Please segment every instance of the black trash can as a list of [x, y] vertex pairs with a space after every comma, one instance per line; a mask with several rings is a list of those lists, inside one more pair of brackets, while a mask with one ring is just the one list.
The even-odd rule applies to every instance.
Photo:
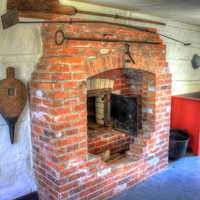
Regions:
[[169, 149], [169, 159], [171, 160], [175, 160], [182, 157], [186, 154], [187, 149], [189, 140], [189, 134], [185, 131], [177, 129], [171, 129], [170, 132]]

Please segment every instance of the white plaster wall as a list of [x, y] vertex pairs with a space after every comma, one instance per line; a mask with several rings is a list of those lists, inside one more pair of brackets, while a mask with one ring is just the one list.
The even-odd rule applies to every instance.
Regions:
[[[0, 115], [0, 200], [12, 200], [15, 198], [31, 192], [36, 190], [36, 188], [32, 166], [31, 151], [31, 141], [30, 118], [29, 106], [27, 102], [27, 104], [17, 123], [15, 132], [16, 138], [16, 144], [12, 145], [10, 143], [9, 134], [7, 125]], [[30, 79], [31, 74], [41, 54], [42, 49], [41, 46], [41, 40], [40, 27], [38, 26], [22, 25], [18, 25], [7, 30], [3, 30], [0, 26], [0, 80], [5, 78], [6, 67], [11, 66], [16, 67], [16, 77], [22, 81], [27, 84]], [[5, 7], [6, 1], [2, 0], [0, 2], [0, 15], [5, 12]]]
[[[137, 17], [150, 19], [155, 20], [159, 20], [167, 23], [167, 26], [154, 26], [156, 25], [138, 23], [124, 20], [117, 20], [109, 18], [100, 18], [102, 19], [111, 21], [116, 22], [126, 23], [128, 24], [144, 26], [157, 28], [160, 33], [188, 42], [192, 42], [192, 45], [188, 47], [183, 46], [183, 45], [162, 37], [162, 38], [167, 46], [167, 59], [172, 75], [173, 80], [172, 91], [173, 94], [178, 94], [196, 91], [200, 91], [200, 69], [193, 70], [191, 66], [191, 61], [193, 54], [200, 54], [200, 27], [198, 26], [191, 25], [173, 21], [166, 19], [140, 13], [111, 8], [84, 3], [81, 3], [75, 0], [74, 1], [66, 0], [60, 0], [61, 3], [67, 5], [71, 5], [81, 10], [87, 10], [101, 12], [111, 14], [119, 14], [127, 16]], [[92, 19], [100, 19], [97, 17], [87, 16], [88, 17]], [[87, 17], [83, 15], [80, 15], [80, 17]]]

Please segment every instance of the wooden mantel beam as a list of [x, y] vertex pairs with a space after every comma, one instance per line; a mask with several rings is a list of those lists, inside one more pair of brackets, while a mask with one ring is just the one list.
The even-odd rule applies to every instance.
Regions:
[[49, 19], [54, 15], [75, 15], [77, 12], [75, 8], [74, 7], [66, 6], [61, 5], [58, 0], [7, 0], [7, 8], [10, 9], [17, 8], [17, 9], [19, 12], [19, 16], [24, 17], [38, 18], [45, 19]]

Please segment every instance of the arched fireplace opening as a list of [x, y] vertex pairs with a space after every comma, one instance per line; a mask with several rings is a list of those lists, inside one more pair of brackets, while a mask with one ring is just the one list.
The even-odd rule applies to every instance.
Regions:
[[[144, 134], [143, 123], [146, 128], [145, 132], [147, 132], [148, 122], [147, 118], [153, 117], [154, 102], [149, 101], [150, 96], [152, 96], [155, 91], [155, 78], [154, 74], [140, 70], [124, 68], [109, 70], [91, 77], [87, 78], [87, 119], [88, 141], [88, 152], [92, 154], [99, 155], [103, 161], [110, 163], [110, 162], [114, 162], [125, 157], [130, 154], [130, 147], [134, 145], [134, 140], [140, 133], [140, 135]], [[151, 102], [151, 106], [148, 102]]]

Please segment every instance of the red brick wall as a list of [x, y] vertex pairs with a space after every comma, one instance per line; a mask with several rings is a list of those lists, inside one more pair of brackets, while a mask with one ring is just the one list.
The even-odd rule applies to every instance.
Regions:
[[[165, 46], [157, 34], [146, 33], [122, 27], [96, 24], [91, 24], [61, 25], [51, 24], [43, 26], [43, 45], [44, 53], [32, 76], [31, 91], [32, 137], [34, 166], [38, 184], [38, 190], [41, 200], [62, 199], [72, 200], [97, 199], [107, 199], [145, 179], [168, 165], [168, 142], [170, 103], [171, 85], [171, 77], [168, 71], [165, 55]], [[107, 165], [98, 158], [88, 153], [87, 136], [86, 79], [90, 77], [109, 70], [124, 68], [124, 46], [120, 44], [93, 42], [67, 41], [61, 46], [55, 45], [54, 34], [57, 29], [63, 29], [66, 35], [88, 37], [101, 37], [105, 34], [111, 33], [113, 38], [120, 39], [148, 40], [161, 42], [159, 45], [153, 45], [135, 44], [131, 46], [131, 52], [135, 60], [136, 64], [126, 64], [126, 68], [145, 71], [150, 77], [150, 81], [142, 86], [145, 97], [142, 102], [145, 106], [145, 111], [141, 113], [144, 120], [142, 130], [143, 134], [138, 135], [134, 142], [131, 146], [126, 163], [113, 166]], [[130, 92], [134, 92], [134, 81], [129, 83], [132, 85]]]

